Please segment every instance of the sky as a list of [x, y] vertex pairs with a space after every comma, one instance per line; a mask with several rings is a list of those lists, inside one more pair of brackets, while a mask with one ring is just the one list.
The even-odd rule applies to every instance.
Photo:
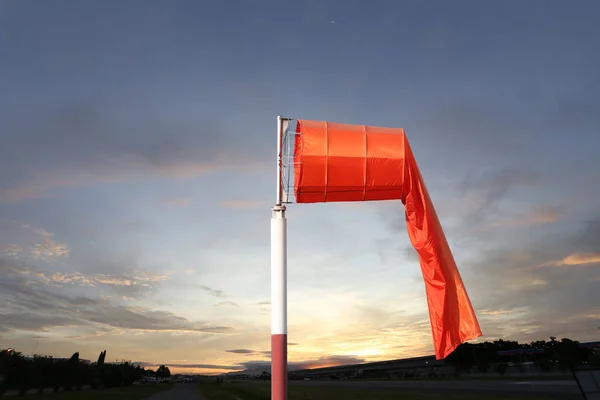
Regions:
[[[270, 208], [275, 200], [276, 116], [404, 128], [447, 236], [484, 334], [480, 340], [510, 339], [522, 341], [566, 337], [582, 341], [598, 340], [600, 335], [600, 72], [600, 4], [596, 1], [324, 1], [76, 1], [0, 0], [0, 347], [66, 358], [76, 351], [92, 361], [106, 348], [108, 361], [129, 360], [151, 366], [166, 364], [175, 372], [213, 373], [268, 368], [270, 344]], [[401, 202], [288, 205], [289, 368], [311, 367], [428, 355], [433, 352], [424, 286], [416, 253], [409, 244]]]

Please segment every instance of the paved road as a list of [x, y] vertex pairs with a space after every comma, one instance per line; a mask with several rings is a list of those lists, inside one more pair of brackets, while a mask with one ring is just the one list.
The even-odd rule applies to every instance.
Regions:
[[[5, 395], [3, 396], [17, 396], [19, 392], [16, 390], [9, 390], [3, 394]], [[39, 393], [38, 389], [31, 389], [26, 392], [27, 396], [28, 395], [38, 394]], [[51, 388], [46, 388], [42, 391], [45, 393], [53, 393], [55, 389]], [[91, 386], [87, 385], [82, 386], [82, 390], [89, 390]], [[63, 391], [61, 387], [60, 393], [64, 392]], [[74, 388], [73, 391], [77, 391]]]
[[511, 381], [489, 380], [446, 380], [434, 381], [436, 380], [401, 381], [316, 381], [290, 381], [290, 384], [297, 385], [312, 385], [339, 386], [367, 388], [396, 388], [419, 389], [432, 389], [455, 390], [474, 390], [519, 392], [523, 391], [542, 392], [578, 393], [579, 389], [575, 381], [570, 380], [560, 381]]
[[144, 400], [202, 400], [204, 399], [200, 394], [197, 384], [179, 384], [172, 389], [155, 394]]
[[290, 381], [290, 385], [297, 385], [339, 387], [352, 387], [366, 389], [393, 389], [411, 391], [425, 391], [440, 392], [449, 391], [474, 394], [479, 393], [485, 394], [496, 393], [500, 395], [509, 395], [519, 398], [538, 396], [550, 400], [583, 400], [576, 382], [571, 380], [565, 381], [500, 381], [492, 380], [488, 381], [480, 380], [449, 380], [447, 381], [334, 381]]

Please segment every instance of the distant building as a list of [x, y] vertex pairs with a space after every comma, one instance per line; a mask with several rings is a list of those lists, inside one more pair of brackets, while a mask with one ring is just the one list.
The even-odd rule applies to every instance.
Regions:
[[[360, 378], [365, 379], [386, 379], [411, 378], [433, 376], [452, 376], [456, 374], [456, 366], [447, 364], [445, 360], [436, 360], [434, 355], [358, 364], [289, 371], [288, 376], [289, 380], [322, 379], [334, 379], [339, 380]], [[528, 348], [530, 349], [521, 349], [498, 351], [497, 355], [506, 360], [513, 360], [517, 363], [508, 363], [516, 365], [520, 364], [524, 367], [521, 371], [513, 366], [508, 369], [508, 373], [519, 373], [526, 372], [533, 373], [540, 372], [530, 359], [537, 359], [544, 354], [545, 349]], [[265, 370], [261, 375], [258, 371], [245, 370], [247, 371], [233, 372], [222, 375], [228, 379], [238, 380], [249, 379], [270, 379], [270, 374]], [[587, 348], [592, 348], [600, 352], [600, 341], [580, 343], [578, 347]], [[464, 370], [460, 373], [482, 373], [473, 366], [472, 371]], [[490, 372], [496, 372], [495, 367], [491, 367]], [[270, 371], [269, 366], [264, 367]]]
[[433, 356], [428, 356], [384, 361], [367, 363], [301, 370], [288, 373], [290, 379], [329, 379], [376, 378], [395, 378], [425, 376], [435, 375], [440, 376], [454, 374], [454, 367], [446, 365], [445, 360], [438, 360]]

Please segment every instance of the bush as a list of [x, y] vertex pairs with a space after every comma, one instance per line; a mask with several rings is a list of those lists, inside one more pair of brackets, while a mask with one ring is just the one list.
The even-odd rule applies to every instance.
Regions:
[[51, 387], [55, 392], [59, 392], [61, 388], [65, 391], [81, 390], [84, 385], [89, 385], [93, 389], [100, 387], [108, 387], [129, 386], [144, 376], [153, 375], [154, 371], [148, 371], [141, 367], [128, 362], [104, 364], [106, 351], [101, 352], [97, 363], [85, 363], [80, 360], [78, 352], [74, 353], [69, 360], [51, 358], [47, 356], [35, 355], [31, 358], [27, 358], [18, 352], [10, 350], [0, 350], [0, 398], [8, 390], [18, 390], [20, 396], [32, 389], [37, 389], [41, 394], [45, 388]]
[[497, 364], [497, 370], [500, 375], [504, 375], [506, 372], [508, 368], [508, 364], [503, 362]]
[[487, 373], [489, 369], [489, 364], [486, 362], [481, 362], [477, 364], [477, 370], [481, 373]]
[[594, 354], [590, 356], [588, 364], [593, 367], [600, 367], [600, 352], [596, 353], [594, 353]]
[[553, 364], [550, 360], [545, 358], [546, 359], [541, 359], [537, 361], [537, 365], [541, 372], [548, 372], [552, 371], [554, 365]]
[[519, 373], [524, 373], [525, 371], [525, 367], [522, 363], [518, 363], [514, 366], [516, 366], [516, 368]]

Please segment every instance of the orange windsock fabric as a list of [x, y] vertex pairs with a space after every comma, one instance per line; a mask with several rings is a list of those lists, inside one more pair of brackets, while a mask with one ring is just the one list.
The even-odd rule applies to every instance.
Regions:
[[400, 199], [405, 206], [407, 228], [409, 237], [418, 254], [425, 284], [436, 359], [443, 359], [455, 350], [461, 343], [482, 336], [481, 330], [446, 238], [403, 129], [385, 128], [303, 120], [298, 120], [294, 159], [294, 190], [297, 203], [389, 200]]

